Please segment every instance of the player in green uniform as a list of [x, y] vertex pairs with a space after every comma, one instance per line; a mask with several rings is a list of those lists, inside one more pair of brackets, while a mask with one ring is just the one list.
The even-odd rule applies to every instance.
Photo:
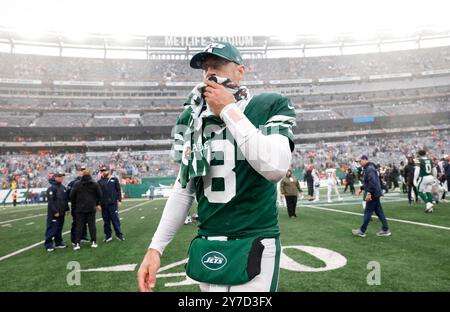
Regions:
[[418, 190], [419, 195], [422, 200], [426, 203], [425, 212], [429, 213], [433, 212], [432, 195], [432, 187], [435, 182], [437, 173], [433, 165], [433, 161], [429, 158], [426, 157], [426, 153], [424, 150], [420, 150], [417, 155], [418, 156], [415, 160], [416, 167], [414, 174], [414, 184]]
[[[226, 284], [219, 281], [209, 282], [207, 276], [200, 284], [201, 291], [276, 291], [278, 281], [280, 251], [279, 230], [276, 202], [276, 183], [284, 177], [289, 167], [294, 146], [292, 128], [295, 124], [295, 111], [290, 99], [278, 94], [268, 93], [251, 96], [248, 89], [238, 84], [244, 77], [245, 69], [239, 51], [228, 42], [214, 42], [193, 57], [189, 65], [194, 68], [203, 69], [203, 82], [194, 88], [185, 103], [185, 110], [178, 118], [174, 133], [176, 158], [182, 164], [172, 193], [167, 202], [159, 225], [138, 273], [138, 282], [140, 291], [151, 291], [156, 281], [156, 272], [159, 268], [161, 254], [183, 222], [195, 196], [198, 203], [198, 239], [212, 241], [252, 241], [263, 250], [257, 260], [259, 273], [247, 282], [240, 284]], [[213, 262], [221, 264], [223, 259], [210, 257], [202, 264], [207, 267]], [[223, 269], [232, 271], [226, 264], [236, 259], [225, 259]], [[221, 257], [225, 252], [214, 250]]]

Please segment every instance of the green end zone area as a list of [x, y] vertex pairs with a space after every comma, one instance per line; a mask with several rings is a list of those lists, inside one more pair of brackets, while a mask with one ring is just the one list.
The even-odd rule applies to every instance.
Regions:
[[[283, 252], [278, 290], [291, 292], [312, 291], [450, 291], [450, 203], [441, 203], [435, 206], [434, 214], [424, 214], [422, 203], [409, 207], [404, 194], [397, 193], [384, 197], [383, 204], [393, 235], [389, 237], [378, 237], [374, 234], [379, 230], [380, 224], [375, 216], [369, 227], [366, 238], [353, 237], [350, 230], [361, 226], [363, 210], [359, 199], [344, 195], [344, 201], [329, 204], [324, 201], [313, 203], [304, 200], [299, 202], [296, 219], [289, 219], [285, 208], [280, 208], [279, 215]], [[132, 200], [124, 202], [121, 209], [122, 228], [127, 240], [123, 242], [114, 239], [111, 243], [103, 243], [103, 221], [97, 221], [98, 249], [91, 249], [89, 244], [82, 244], [82, 249], [76, 252], [69, 247], [49, 253], [45, 251], [42, 244], [45, 228], [46, 206], [0, 207], [0, 275], [2, 279], [0, 291], [137, 291], [136, 275], [140, 263], [161, 216], [165, 200]], [[197, 231], [194, 223], [182, 227], [163, 255], [156, 291], [199, 291], [199, 286], [185, 277], [183, 260], [187, 259], [187, 247]], [[80, 265], [80, 285], [70, 285], [74, 280], [74, 261]], [[70, 231], [71, 216], [65, 221], [64, 232]], [[69, 233], [63, 236], [66, 245], [70, 245]]]

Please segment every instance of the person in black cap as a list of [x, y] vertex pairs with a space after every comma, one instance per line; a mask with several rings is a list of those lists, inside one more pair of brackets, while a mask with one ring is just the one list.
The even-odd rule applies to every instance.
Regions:
[[[71, 232], [71, 241], [73, 246], [75, 245], [76, 237], [76, 207], [72, 202], [71, 204], [71, 213], [72, 217]], [[67, 195], [70, 200], [70, 194], [75, 184], [80, 181], [83, 174], [83, 171], [87, 168], [83, 165], [81, 165], [78, 169], [78, 176], [67, 185]], [[87, 235], [87, 224], [85, 224], [82, 231], [82, 235], [81, 242], [86, 243], [90, 242], [89, 241]]]
[[76, 234], [74, 250], [79, 250], [83, 227], [87, 222], [91, 241], [91, 248], [98, 248], [97, 242], [95, 220], [96, 210], [100, 209], [100, 203], [102, 195], [101, 189], [97, 182], [93, 180], [90, 170], [85, 169], [80, 181], [74, 185], [70, 195], [71, 203], [76, 206]]
[[121, 230], [121, 226], [118, 211], [121, 204], [122, 195], [121, 191], [121, 187], [118, 178], [110, 175], [110, 170], [105, 166], [100, 167], [101, 178], [98, 182], [102, 190], [101, 209], [102, 207], [102, 216], [104, 223], [104, 232], [105, 236], [104, 241], [109, 243], [112, 239], [112, 235], [111, 224], [112, 223], [117, 239], [121, 241], [125, 240], [124, 236]]
[[[416, 187], [414, 184], [414, 177], [415, 167], [414, 158], [412, 157], [408, 157], [408, 162], [404, 169], [404, 175], [407, 187], [408, 201], [410, 207], [413, 203], [417, 203], [418, 201], [418, 192]], [[414, 193], [415, 198], [413, 198], [413, 191]]]
[[[47, 251], [50, 252], [54, 251], [54, 248], [62, 249], [68, 247], [63, 244], [62, 235], [62, 231], [65, 217], [65, 213], [69, 211], [68, 199], [67, 194], [66, 187], [62, 184], [64, 175], [63, 173], [55, 173], [52, 178], [48, 179], [51, 185], [46, 192], [48, 200], [47, 222], [46, 229], [44, 246]], [[55, 242], [55, 246], [53, 246], [53, 239]]]
[[[295, 107], [289, 98], [277, 93], [263, 93], [252, 96], [249, 90], [243, 84], [246, 69], [239, 50], [228, 42], [216, 41], [206, 46], [203, 51], [194, 55], [190, 61], [191, 68], [201, 69], [202, 79], [187, 97], [175, 128], [175, 156], [180, 165], [179, 173], [155, 234], [138, 272], [138, 286], [141, 291], [150, 291], [154, 287], [163, 251], [182, 225], [196, 196], [198, 203], [198, 237], [195, 241], [201, 245], [220, 236], [222, 246], [233, 240], [260, 248], [255, 257], [255, 263], [260, 261], [260, 265], [244, 281], [229, 277], [233, 275], [235, 268], [229, 266], [218, 273], [222, 276], [214, 280], [211, 275], [201, 278], [200, 289], [206, 291], [277, 291], [280, 257], [280, 231], [278, 219], [276, 183], [284, 177], [290, 166], [294, 146], [292, 130], [296, 122]], [[186, 274], [195, 280], [200, 278], [194, 274], [205, 267], [200, 262], [188, 262]], [[197, 244], [191, 244], [190, 254], [201, 253]], [[224, 253], [226, 248], [215, 251]]]
[[362, 226], [358, 229], [353, 229], [352, 234], [356, 236], [365, 237], [368, 225], [371, 220], [372, 214], [375, 212], [382, 224], [382, 231], [377, 232], [377, 236], [390, 236], [391, 234], [384, 212], [381, 205], [380, 198], [383, 194], [381, 188], [379, 176], [375, 165], [368, 161], [368, 156], [364, 155], [359, 160], [363, 170], [363, 182], [364, 190], [366, 193], [366, 206], [364, 212], [364, 220]]

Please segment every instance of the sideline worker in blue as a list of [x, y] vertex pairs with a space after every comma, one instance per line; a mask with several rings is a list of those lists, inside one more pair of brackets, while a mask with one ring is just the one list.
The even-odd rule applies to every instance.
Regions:
[[102, 216], [104, 223], [104, 232], [105, 236], [104, 241], [109, 243], [112, 239], [112, 235], [111, 224], [112, 223], [117, 239], [124, 242], [124, 236], [121, 231], [121, 227], [118, 210], [121, 204], [122, 195], [121, 191], [121, 187], [119, 181], [117, 177], [112, 176], [109, 170], [106, 166], [102, 166], [100, 170], [101, 178], [98, 182], [101, 188], [102, 192], [101, 206], [102, 210]]
[[375, 212], [382, 224], [382, 228], [381, 231], [377, 232], [377, 236], [389, 236], [391, 235], [385, 215], [381, 205], [380, 198], [383, 194], [381, 188], [380, 178], [379, 177], [376, 166], [371, 162], [369, 162], [367, 155], [362, 155], [360, 159], [360, 164], [363, 169], [363, 185], [366, 192], [366, 198], [365, 196], [366, 206], [364, 212], [364, 220], [362, 226], [358, 229], [353, 229], [352, 234], [356, 236], [365, 237], [368, 225], [371, 220], [371, 215]]
[[[64, 223], [65, 214], [69, 211], [68, 198], [66, 188], [62, 183], [65, 175], [62, 173], [55, 173], [49, 180], [50, 186], [47, 190], [48, 206], [47, 217], [47, 221], [44, 247], [49, 252], [53, 252], [55, 248], [60, 249], [68, 247], [63, 244], [62, 235], [62, 231]], [[53, 239], [55, 242], [55, 246], [53, 246]]]

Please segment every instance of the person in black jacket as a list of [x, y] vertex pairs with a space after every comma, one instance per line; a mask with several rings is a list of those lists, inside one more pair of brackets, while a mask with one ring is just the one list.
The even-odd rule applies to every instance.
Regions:
[[414, 160], [411, 156], [408, 159], [408, 164], [405, 166], [404, 171], [404, 177], [407, 185], [407, 189], [409, 206], [412, 206], [412, 202], [413, 200], [412, 196], [412, 192], [414, 189], [415, 198], [415, 202], [418, 202], [418, 191], [415, 185], [414, 184], [414, 179], [415, 165]]
[[344, 194], [349, 186], [352, 195], [356, 194], [355, 193], [355, 187], [354, 189], [355, 178], [356, 178], [351, 168], [348, 168], [347, 173], [345, 178], [346, 180], [346, 185], [343, 192], [344, 192]]
[[312, 175], [313, 166], [308, 164], [304, 175], [304, 181], [306, 181], [308, 189], [308, 193], [309, 199], [307, 200], [311, 201], [314, 200], [314, 179]]
[[373, 212], [377, 215], [382, 224], [382, 230], [377, 233], [377, 236], [390, 236], [391, 234], [385, 215], [380, 202], [380, 198], [383, 194], [381, 188], [379, 176], [375, 165], [368, 161], [368, 157], [364, 154], [360, 159], [360, 163], [364, 170], [363, 179], [364, 189], [366, 192], [366, 197], [365, 199], [367, 203], [364, 213], [364, 220], [362, 226], [358, 229], [352, 230], [352, 234], [356, 236], [365, 237], [366, 235], [367, 227], [371, 219]]
[[[75, 243], [76, 233], [76, 207], [75, 205], [71, 203], [71, 214], [72, 216], [71, 233], [70, 232], [72, 244], [74, 246], [76, 242]], [[67, 195], [70, 200], [70, 194], [75, 184], [76, 183], [81, 180], [82, 174], [83, 176], [83, 171], [86, 169], [85, 166], [80, 166], [78, 172], [78, 176], [67, 185]], [[89, 242], [87, 235], [87, 226], [86, 224], [83, 226], [81, 242]]]
[[399, 171], [396, 166], [392, 164], [391, 167], [392, 168], [389, 174], [389, 180], [393, 183], [394, 189], [393, 191], [395, 192], [399, 192], [399, 186], [398, 179], [400, 174]]
[[100, 202], [102, 197], [102, 193], [99, 184], [92, 179], [90, 170], [84, 170], [80, 181], [75, 184], [71, 192], [70, 197], [72, 204], [76, 206], [76, 234], [74, 250], [79, 250], [82, 233], [82, 231], [84, 224], [88, 223], [89, 233], [92, 241], [91, 248], [97, 248], [96, 239], [96, 229], [95, 222], [96, 208], [100, 211]]
[[105, 236], [104, 241], [109, 243], [112, 239], [111, 223], [112, 223], [117, 239], [123, 241], [125, 237], [121, 231], [121, 227], [118, 210], [120, 206], [122, 197], [121, 188], [118, 178], [110, 175], [110, 171], [106, 166], [102, 166], [100, 170], [101, 174], [101, 178], [98, 182], [102, 190], [101, 209], [102, 207], [102, 216], [104, 223], [104, 232]]
[[[54, 251], [54, 248], [62, 249], [68, 247], [63, 244], [62, 235], [65, 214], [69, 209], [66, 187], [62, 184], [64, 175], [63, 173], [57, 173], [49, 179], [50, 186], [46, 192], [48, 200], [47, 222], [46, 229], [44, 246], [48, 252]], [[53, 247], [53, 239], [55, 242], [55, 247]]]

